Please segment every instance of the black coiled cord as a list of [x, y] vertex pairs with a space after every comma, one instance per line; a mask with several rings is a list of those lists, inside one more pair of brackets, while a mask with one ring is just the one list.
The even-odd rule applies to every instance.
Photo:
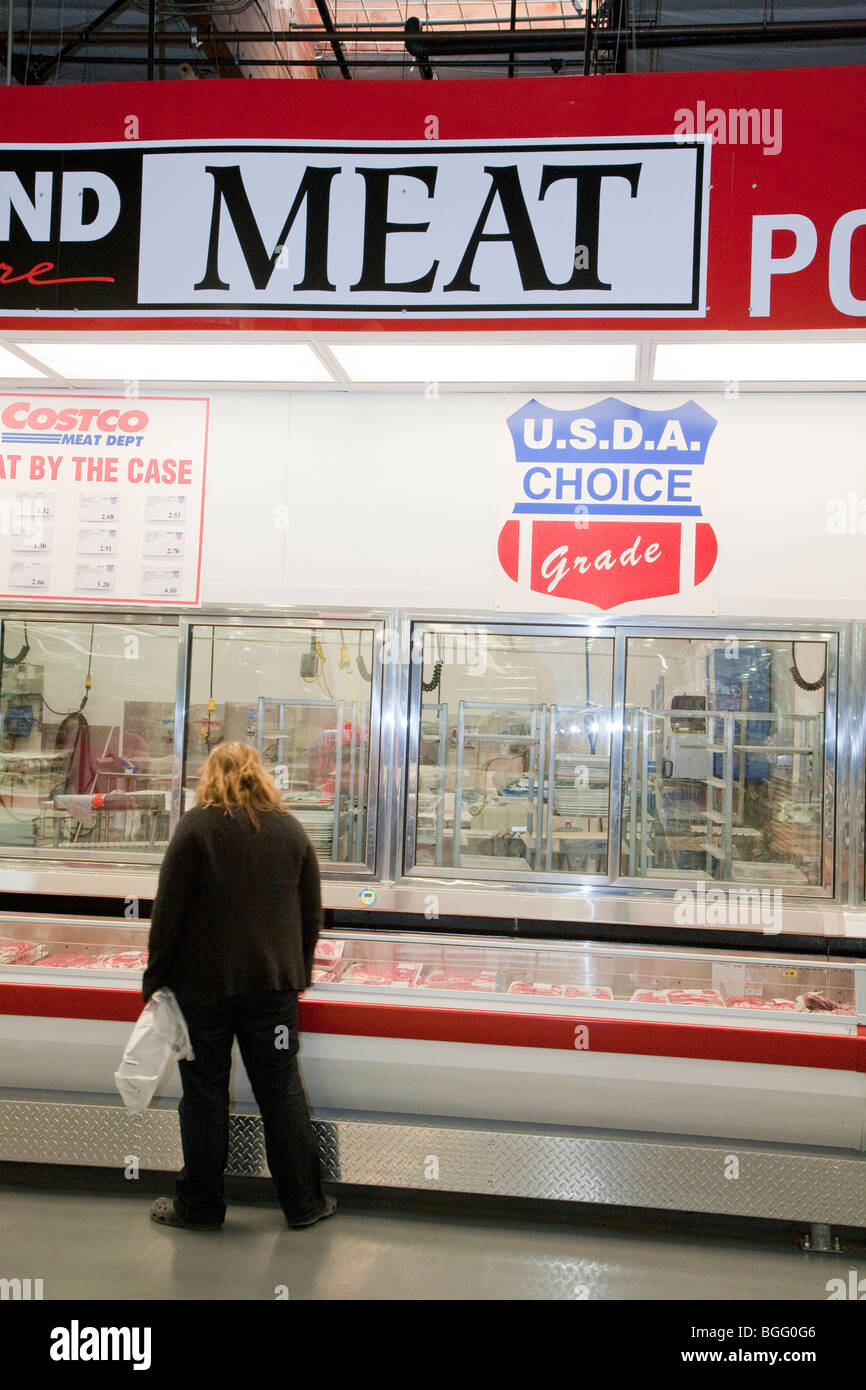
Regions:
[[444, 663], [441, 660], [434, 663], [432, 679], [428, 682], [423, 682], [423, 672], [422, 677], [421, 688], [423, 692], [429, 693], [435, 690], [439, 687], [441, 679], [441, 675]]

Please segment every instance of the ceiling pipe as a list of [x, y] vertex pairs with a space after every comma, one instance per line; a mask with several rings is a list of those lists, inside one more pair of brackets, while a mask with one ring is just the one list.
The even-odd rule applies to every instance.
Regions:
[[[315, 0], [318, 11], [326, 34], [344, 79], [351, 80], [352, 74], [342, 44], [336, 36], [336, 29], [328, 7], [327, 0]], [[281, 41], [275, 34], [273, 39], [277, 42]], [[262, 41], [262, 35], [258, 36], [258, 42]]]
[[[46, 78], [56, 71], [67, 58], [71, 57], [86, 44], [93, 33], [107, 23], [117, 14], [128, 7], [129, 0], [116, 0], [85, 26], [52, 57], [45, 60], [33, 70], [33, 79], [37, 85], [44, 84]], [[25, 70], [25, 81], [28, 74]]]
[[[866, 19], [841, 21], [818, 20], [809, 24], [780, 22], [755, 25], [687, 26], [635, 25], [634, 30], [624, 28], [622, 24], [594, 25], [594, 43], [608, 47], [621, 40], [638, 49], [737, 44], [814, 43], [866, 39]], [[502, 31], [449, 31], [433, 25], [422, 30], [424, 47], [428, 54], [435, 47], [445, 51], [478, 39], [483, 46], [507, 52], [513, 47], [526, 52], [538, 48], [548, 51], [582, 48], [586, 33], [583, 22], [566, 28]], [[213, 37], [242, 43], [261, 44], [264, 38], [276, 43], [401, 43], [405, 35], [405, 26], [336, 26], [299, 26], [274, 31], [212, 31]], [[149, 42], [146, 28], [135, 30], [87, 33], [86, 41], [95, 46], [140, 46]], [[16, 43], [26, 45], [28, 41], [44, 44], [58, 43], [67, 36], [56, 30], [19, 31], [13, 36]], [[179, 30], [157, 30], [156, 43], [177, 44], [185, 40]]]
[[[277, 58], [241, 58], [239, 63], [248, 68], [308, 67], [321, 69], [325, 66], [337, 68], [336, 59], [320, 55], [311, 59]], [[437, 68], [451, 68], [468, 71], [498, 70], [507, 64], [507, 53], [500, 56], [491, 55], [479, 57], [470, 61], [460, 58], [437, 59]], [[146, 64], [146, 55], [72, 55], [65, 62], [85, 65], [126, 67]], [[353, 68], [392, 69], [398, 72], [405, 71], [405, 55], [396, 53], [389, 57], [384, 55], [372, 55], [350, 60]], [[555, 65], [560, 72], [566, 64], [551, 57], [521, 58], [521, 68], [551, 69]], [[217, 61], [212, 58], [188, 63], [194, 71], [213, 76]], [[172, 56], [170, 61], [176, 61], [176, 56]]]
[[405, 46], [408, 53], [413, 57], [424, 80], [433, 80], [434, 72], [427, 56], [424, 44], [418, 41], [416, 37], [423, 31], [419, 17], [411, 16], [406, 20], [405, 29]]
[[148, 0], [148, 44], [147, 67], [147, 81], [153, 81], [155, 74], [156, 30], [156, 0]]

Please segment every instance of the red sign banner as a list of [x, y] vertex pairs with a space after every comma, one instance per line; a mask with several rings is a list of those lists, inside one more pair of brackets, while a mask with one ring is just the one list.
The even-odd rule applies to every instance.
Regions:
[[866, 128], [852, 117], [864, 104], [866, 68], [524, 79], [518, 89], [500, 82], [397, 83], [207, 82], [163, 83], [0, 90], [0, 316], [17, 327], [122, 328], [412, 329], [805, 330], [857, 328], [866, 314]]

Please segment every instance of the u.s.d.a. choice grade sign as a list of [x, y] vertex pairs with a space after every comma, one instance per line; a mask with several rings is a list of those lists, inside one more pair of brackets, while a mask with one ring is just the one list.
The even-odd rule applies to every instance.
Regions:
[[672, 409], [642, 409], [614, 397], [577, 409], [553, 409], [533, 399], [507, 417], [510, 456], [501, 469], [501, 512], [505, 517], [498, 536], [497, 596], [501, 607], [568, 611], [576, 607], [607, 610], [675, 599], [678, 612], [696, 600], [705, 613], [715, 609], [711, 591], [717, 556], [717, 539], [711, 523], [704, 519], [708, 446], [717, 422], [694, 400]]

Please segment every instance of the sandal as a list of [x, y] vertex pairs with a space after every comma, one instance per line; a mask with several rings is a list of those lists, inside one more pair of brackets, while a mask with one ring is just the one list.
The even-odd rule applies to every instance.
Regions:
[[172, 1199], [160, 1198], [153, 1202], [150, 1212], [150, 1219], [156, 1223], [172, 1227], [200, 1231], [213, 1231], [222, 1229], [222, 1223], [194, 1223], [189, 1221], [176, 1211]]

